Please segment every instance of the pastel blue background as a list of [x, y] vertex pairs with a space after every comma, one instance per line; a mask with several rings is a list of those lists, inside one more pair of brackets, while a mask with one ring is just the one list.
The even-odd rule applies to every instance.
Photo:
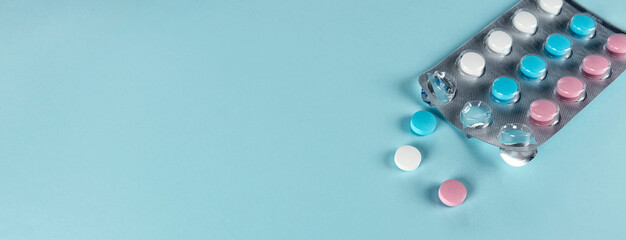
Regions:
[[[434, 134], [422, 138], [410, 133], [408, 123], [413, 112], [424, 109], [416, 89], [415, 77], [440, 60], [514, 4], [515, 0], [462, 1], [440, 0], [418, 1], [125, 1], [38, 1], [8, 0], [0, 2], [0, 239], [453, 239], [620, 239], [626, 238], [625, 139], [626, 74], [621, 77], [542, 148], [538, 157], [524, 168], [512, 168], [499, 159], [497, 148], [469, 139], [441, 119]], [[437, 185], [450, 178], [461, 180], [470, 191], [465, 204], [455, 208], [444, 207], [436, 200]], [[401, 172], [391, 164], [394, 149], [405, 144], [417, 145], [425, 154], [421, 167], [413, 172]], [[581, 0], [583, 4], [620, 26], [626, 28], [626, 2]]]

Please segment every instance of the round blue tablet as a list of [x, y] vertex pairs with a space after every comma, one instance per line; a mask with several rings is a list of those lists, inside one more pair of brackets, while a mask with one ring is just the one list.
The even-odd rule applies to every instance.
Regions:
[[435, 130], [437, 125], [437, 121], [434, 115], [427, 111], [419, 111], [414, 113], [411, 119], [410, 125], [413, 132], [418, 135], [424, 136], [430, 134]]
[[534, 80], [542, 78], [545, 74], [547, 70], [547, 65], [545, 61], [541, 58], [537, 56], [533, 55], [529, 55], [522, 58], [520, 66], [520, 73], [525, 77], [529, 79]]
[[513, 79], [502, 77], [495, 80], [492, 85], [492, 90], [491, 92], [494, 99], [498, 102], [504, 103], [508, 103], [514, 100], [518, 96], [519, 92], [519, 88], [517, 83]]
[[594, 20], [590, 17], [585, 15], [579, 14], [580, 15], [575, 15], [571, 20], [569, 29], [575, 35], [581, 37], [586, 37], [590, 35], [594, 32], [596, 28], [596, 24]]
[[546, 40], [545, 47], [546, 52], [550, 55], [554, 56], [555, 57], [564, 57], [568, 55], [570, 53], [571, 49], [571, 44], [570, 40], [566, 37], [562, 35], [558, 34], [554, 34], [549, 36]]

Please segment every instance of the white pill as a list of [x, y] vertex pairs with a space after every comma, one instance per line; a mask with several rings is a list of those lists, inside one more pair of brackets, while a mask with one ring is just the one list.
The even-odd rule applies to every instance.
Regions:
[[541, 9], [548, 13], [555, 15], [559, 14], [563, 4], [563, 0], [538, 0], [538, 4]]
[[486, 44], [488, 48], [492, 51], [496, 53], [505, 55], [509, 53], [511, 49], [512, 45], [512, 37], [507, 33], [501, 30], [495, 30], [490, 32], [486, 39]]
[[405, 171], [411, 171], [416, 169], [420, 165], [422, 157], [420, 151], [416, 148], [412, 146], [406, 145], [398, 148], [395, 153], [394, 158], [395, 163], [398, 168]]
[[525, 10], [521, 10], [517, 12], [516, 13], [513, 18], [512, 21], [514, 28], [523, 33], [530, 34], [534, 34], [537, 28], [538, 24], [537, 18], [531, 13]]
[[485, 60], [483, 56], [478, 53], [474, 52], [464, 52], [460, 57], [458, 61], [458, 66], [462, 72], [471, 76], [478, 77], [482, 75], [485, 67]]

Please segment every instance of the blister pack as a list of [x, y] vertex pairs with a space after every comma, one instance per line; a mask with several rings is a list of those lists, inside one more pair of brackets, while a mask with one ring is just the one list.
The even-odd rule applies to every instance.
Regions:
[[427, 103], [437, 108], [450, 123], [471, 136], [500, 148], [503, 159], [513, 166], [522, 166], [536, 156], [538, 147], [564, 127], [569, 121], [617, 78], [626, 68], [626, 36], [623, 31], [572, 0], [522, 0], [435, 66], [419, 76], [422, 99]]

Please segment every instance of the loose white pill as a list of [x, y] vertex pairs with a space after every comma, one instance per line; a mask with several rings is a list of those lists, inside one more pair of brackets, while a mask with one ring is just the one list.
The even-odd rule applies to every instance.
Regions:
[[486, 44], [488, 48], [492, 51], [496, 53], [505, 55], [509, 53], [510, 53], [512, 45], [512, 37], [507, 33], [501, 30], [494, 30], [489, 33], [486, 39]]
[[461, 71], [466, 74], [474, 77], [478, 77], [482, 75], [484, 71], [485, 65], [485, 61], [484, 57], [480, 54], [475, 52], [464, 52], [460, 57], [457, 63]]
[[563, 4], [563, 0], [538, 0], [538, 4], [541, 9], [548, 13], [555, 15], [559, 14]]
[[416, 148], [412, 146], [406, 145], [398, 148], [395, 153], [394, 158], [395, 163], [398, 168], [405, 171], [411, 171], [416, 169], [420, 165], [422, 157], [420, 151]]
[[512, 21], [514, 28], [523, 33], [530, 34], [534, 34], [536, 31], [538, 24], [537, 18], [531, 13], [525, 10], [521, 10], [516, 12], [512, 20]]

